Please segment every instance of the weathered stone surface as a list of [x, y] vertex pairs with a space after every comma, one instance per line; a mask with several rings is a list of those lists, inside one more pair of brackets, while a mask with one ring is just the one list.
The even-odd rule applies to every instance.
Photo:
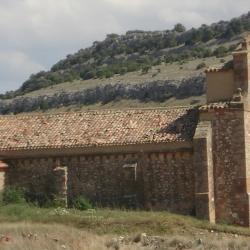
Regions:
[[17, 186], [26, 188], [34, 199], [38, 198], [43, 200], [43, 197], [47, 196], [51, 199], [55, 191], [55, 180], [53, 170], [55, 166], [55, 161], [51, 158], [46, 158], [42, 159], [40, 158], [36, 159], [25, 159], [6, 160], [9, 166], [8, 170], [6, 173], [6, 186]]
[[68, 207], [68, 170], [67, 166], [61, 166], [60, 161], [59, 159], [56, 163], [56, 166], [54, 170], [54, 182], [55, 187], [54, 194], [54, 200], [55, 204], [58, 204], [59, 206]]
[[215, 176], [215, 195], [216, 215], [217, 221], [227, 221], [233, 223], [249, 225], [248, 224], [246, 216], [249, 208], [245, 206], [247, 199], [247, 195], [244, 182], [245, 182], [244, 178], [246, 177], [245, 148], [244, 119], [244, 112], [241, 110], [229, 110], [224, 112], [215, 112], [213, 119], [213, 152]]
[[145, 207], [155, 209], [165, 209], [186, 214], [190, 214], [194, 213], [194, 175], [192, 154], [188, 152], [176, 153], [166, 153], [142, 154], [106, 155], [95, 156], [87, 155], [76, 157], [61, 158], [59, 166], [55, 167], [57, 163], [58, 159], [51, 159], [13, 160], [9, 161], [10, 169], [8, 173], [8, 184], [13, 185], [17, 184], [28, 189], [32, 192], [37, 193], [43, 193], [49, 196], [55, 194], [66, 203], [66, 196], [70, 204], [74, 198], [83, 195], [88, 198], [93, 202], [105, 206], [120, 206]]
[[167, 153], [163, 161], [157, 154], [155, 158], [149, 158], [147, 162], [144, 163], [142, 169], [143, 173], [144, 189], [144, 199], [147, 204], [148, 208], [163, 209], [180, 213], [187, 214], [194, 214], [195, 207], [194, 204], [194, 178], [193, 159], [192, 155], [187, 155], [179, 153], [175, 154]]
[[215, 215], [214, 192], [214, 171], [212, 151], [212, 132], [211, 121], [201, 122], [198, 124], [194, 138], [194, 160], [195, 182], [195, 198], [196, 216], [199, 218], [206, 219], [214, 223], [215, 221]]
[[247, 183], [246, 176], [247, 166], [246, 161], [247, 153], [246, 149], [248, 148], [247, 139], [245, 135], [246, 131], [245, 125], [247, 121], [246, 116], [244, 113], [244, 106], [237, 105], [239, 106], [227, 107], [223, 109], [213, 109], [201, 114], [200, 118], [201, 120], [210, 121], [212, 125], [212, 155], [213, 161], [215, 202], [216, 222], [228, 222], [243, 225], [249, 225], [249, 210], [247, 188], [246, 190]]

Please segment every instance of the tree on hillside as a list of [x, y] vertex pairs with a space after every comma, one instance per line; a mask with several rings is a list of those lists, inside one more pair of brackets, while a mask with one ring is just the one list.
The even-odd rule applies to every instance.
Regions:
[[234, 19], [230, 22], [229, 27], [231, 27], [235, 34], [238, 34], [243, 32], [243, 26], [241, 20]]
[[198, 30], [194, 28], [193, 27], [190, 31], [189, 38], [186, 40], [185, 45], [192, 45], [196, 44], [196, 43], [201, 41], [202, 36], [202, 32], [199, 28]]
[[213, 39], [214, 35], [214, 33], [212, 29], [212, 28], [207, 25], [202, 25], [201, 29], [200, 27], [201, 33], [201, 38], [202, 42], [207, 42], [212, 39]]
[[235, 33], [231, 27], [230, 27], [223, 33], [222, 37], [228, 39], [232, 38], [235, 34]]
[[168, 34], [165, 38], [164, 36], [164, 47], [167, 48], [173, 47], [177, 45], [177, 42], [176, 37], [174, 33], [172, 33]]
[[219, 57], [224, 57], [228, 51], [228, 49], [226, 47], [222, 46], [218, 47], [216, 50], [215, 48], [214, 55], [214, 56]]
[[244, 30], [249, 31], [250, 31], [250, 20], [248, 19], [246, 19], [242, 21], [242, 23]]
[[179, 23], [177, 23], [174, 27], [174, 31], [181, 33], [181, 32], [185, 32], [186, 30], [185, 26], [183, 24]]

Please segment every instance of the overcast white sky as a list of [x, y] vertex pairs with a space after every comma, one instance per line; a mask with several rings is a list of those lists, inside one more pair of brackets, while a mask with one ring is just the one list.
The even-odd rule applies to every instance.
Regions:
[[64, 58], [67, 54], [76, 52], [81, 48], [91, 45], [93, 41], [104, 39], [107, 33], [116, 33], [120, 34], [132, 29], [155, 30], [162, 30], [172, 28], [175, 23], [180, 22], [189, 28], [192, 26], [197, 27], [204, 23], [209, 24], [221, 20], [227, 20], [240, 15], [246, 13], [250, 10], [250, 0], [211, 0], [207, 1], [201, 0], [0, 0], [0, 92], [15, 89], [21, 85], [31, 74], [39, 71], [48, 69], [60, 59]]

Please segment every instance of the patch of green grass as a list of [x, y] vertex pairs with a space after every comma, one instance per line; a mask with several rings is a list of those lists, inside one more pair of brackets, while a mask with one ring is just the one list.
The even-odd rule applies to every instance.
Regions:
[[46, 223], [44, 224], [55, 223], [69, 225], [96, 233], [101, 234], [123, 234], [139, 232], [144, 232], [150, 234], [177, 234], [184, 231], [191, 234], [195, 230], [212, 230], [216, 232], [222, 232], [250, 236], [250, 230], [246, 228], [224, 225], [217, 225], [211, 224], [206, 221], [199, 220], [192, 217], [177, 215], [166, 212], [127, 211], [104, 209], [81, 211], [73, 209], [53, 208], [39, 208], [28, 205], [21, 204], [13, 205], [0, 206], [0, 223], [5, 222], [23, 222]]

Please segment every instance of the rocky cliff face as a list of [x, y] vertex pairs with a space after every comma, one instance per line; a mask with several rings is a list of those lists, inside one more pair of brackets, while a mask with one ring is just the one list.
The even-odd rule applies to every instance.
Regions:
[[181, 99], [193, 96], [199, 96], [205, 93], [205, 80], [204, 76], [198, 76], [178, 81], [171, 80], [161, 81], [151, 81], [135, 84], [125, 84], [121, 82], [113, 84], [107, 84], [103, 86], [97, 86], [92, 88], [88, 88], [78, 92], [63, 92], [57, 93], [51, 96], [47, 95], [44, 95], [36, 97], [18, 97], [12, 100], [4, 100], [0, 101], [0, 113], [2, 114], [28, 112], [39, 110], [47, 110], [53, 108], [58, 108], [63, 106], [80, 105], [88, 105], [98, 103], [106, 104], [106, 103], [123, 99], [130, 100], [137, 100], [141, 102], [147, 102], [151, 101], [156, 102], [163, 102], [174, 96], [177, 99]]

